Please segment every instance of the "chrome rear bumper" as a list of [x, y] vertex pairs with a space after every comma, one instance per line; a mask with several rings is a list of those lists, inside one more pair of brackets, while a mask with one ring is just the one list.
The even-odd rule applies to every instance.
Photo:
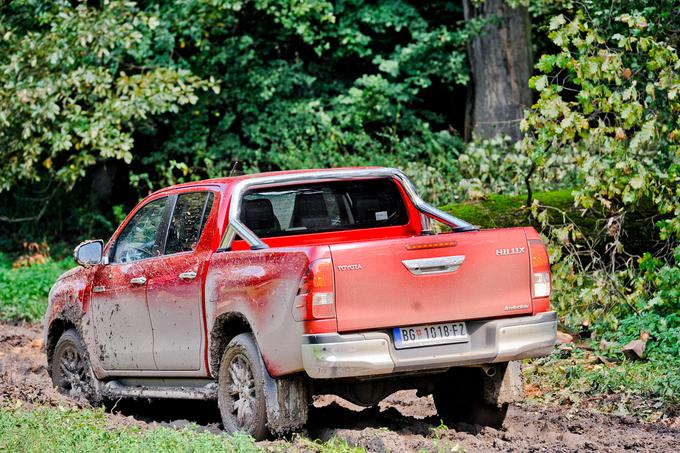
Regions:
[[442, 369], [459, 366], [495, 363], [549, 355], [555, 343], [557, 322], [555, 312], [545, 312], [538, 315], [481, 321], [466, 321], [469, 338], [469, 342], [402, 349], [395, 349], [391, 331], [366, 332], [358, 334], [327, 334], [305, 335], [301, 348], [304, 367], [309, 376], [317, 379], [367, 376], [419, 370]]

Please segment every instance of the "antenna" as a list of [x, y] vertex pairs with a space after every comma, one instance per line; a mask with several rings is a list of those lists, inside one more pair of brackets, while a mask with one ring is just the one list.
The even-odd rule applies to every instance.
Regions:
[[238, 166], [240, 162], [237, 159], [233, 164], [229, 174], [229, 177], [234, 176], [235, 173]]

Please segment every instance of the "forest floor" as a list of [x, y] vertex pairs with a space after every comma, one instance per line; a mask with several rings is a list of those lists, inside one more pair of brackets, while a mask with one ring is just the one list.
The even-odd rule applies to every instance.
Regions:
[[[364, 409], [332, 396], [316, 397], [307, 428], [302, 436], [257, 443], [257, 447], [266, 450], [317, 450], [322, 448], [308, 439], [326, 442], [339, 439], [345, 447], [359, 447], [369, 451], [539, 451], [562, 452], [590, 450], [603, 451], [638, 450], [643, 451], [677, 451], [680, 441], [680, 418], [676, 417], [653, 423], [631, 416], [620, 416], [601, 413], [587, 409], [545, 404], [531, 400], [510, 408], [508, 417], [502, 429], [463, 424], [446, 427], [441, 424], [430, 397], [419, 398], [411, 391], [396, 392], [374, 408]], [[63, 408], [80, 408], [80, 404], [58, 393], [53, 388], [45, 366], [40, 324], [0, 323], [0, 407], [21, 407], [26, 410], [39, 410], [44, 407]], [[119, 403], [105, 415], [107, 429], [125, 429], [130, 426], [141, 431], [158, 427], [181, 428], [194, 425], [200, 430], [221, 434], [219, 415], [215, 404], [184, 401], [131, 401]]]

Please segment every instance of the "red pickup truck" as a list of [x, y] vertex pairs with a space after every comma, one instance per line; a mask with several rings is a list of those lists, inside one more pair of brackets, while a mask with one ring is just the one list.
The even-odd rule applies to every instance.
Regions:
[[482, 230], [424, 203], [402, 171], [379, 167], [275, 172], [180, 184], [154, 193], [138, 204], [105, 245], [101, 240], [83, 242], [73, 253], [80, 266], [63, 274], [52, 288], [45, 318], [45, 344], [52, 382], [61, 391], [99, 403], [125, 397], [139, 398], [216, 399], [227, 431], [243, 431], [258, 439], [303, 427], [313, 394], [335, 394], [359, 405], [370, 406], [399, 389], [417, 389], [420, 395], [432, 394], [440, 416], [446, 420], [486, 419], [488, 423], [501, 423], [509, 401], [517, 397], [514, 368], [508, 362], [549, 354], [556, 339], [556, 315], [550, 309], [551, 277], [547, 253], [536, 230], [529, 228]]

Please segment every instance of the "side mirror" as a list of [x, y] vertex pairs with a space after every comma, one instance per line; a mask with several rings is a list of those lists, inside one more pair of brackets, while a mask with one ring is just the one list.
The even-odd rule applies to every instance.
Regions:
[[83, 242], [76, 247], [74, 251], [74, 260], [80, 265], [87, 268], [101, 263], [102, 259], [104, 244], [103, 240], [92, 240]]

